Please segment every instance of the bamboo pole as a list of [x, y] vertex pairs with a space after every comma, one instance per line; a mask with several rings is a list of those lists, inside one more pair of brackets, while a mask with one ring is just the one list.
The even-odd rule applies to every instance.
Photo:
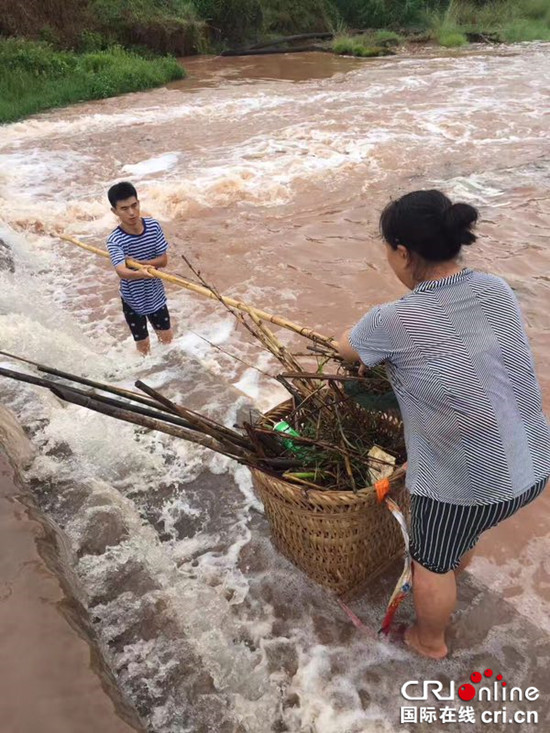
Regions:
[[[220, 300], [227, 305], [294, 332], [317, 343], [321, 344], [336, 352], [336, 340], [319, 333], [311, 329], [292, 322], [282, 317], [273, 315], [233, 298], [217, 294], [205, 286], [200, 285], [180, 276], [171, 275], [141, 264], [130, 258], [126, 260], [127, 266], [137, 269], [145, 269], [154, 270], [156, 276], [160, 279], [204, 296], [210, 299]], [[51, 234], [55, 237], [103, 257], [109, 258], [108, 251], [86, 244], [75, 238], [64, 234]]]

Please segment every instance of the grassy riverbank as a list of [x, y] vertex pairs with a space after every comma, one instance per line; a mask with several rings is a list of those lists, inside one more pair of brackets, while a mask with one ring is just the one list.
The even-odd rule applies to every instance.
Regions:
[[183, 77], [186, 73], [175, 58], [147, 58], [115, 46], [109, 50], [78, 54], [74, 52], [55, 50], [50, 44], [17, 39], [0, 40], [0, 65], [2, 72], [0, 79], [0, 123], [10, 122], [44, 109], [63, 106], [80, 101], [108, 97], [161, 85], [169, 81]]
[[[526, 41], [550, 41], [550, 0], [514, 0], [464, 1], [410, 0], [406, 3], [400, 2], [372, 0], [336, 0], [339, 9], [349, 23], [356, 27], [389, 28], [395, 31], [377, 31], [386, 34], [391, 44], [405, 43], [411, 40], [434, 42], [446, 47], [464, 46], [471, 41], [485, 41], [493, 43], [510, 43]], [[388, 41], [380, 43], [381, 38], [374, 31], [360, 37], [341, 34], [335, 40], [332, 47], [335, 52], [359, 56], [373, 56], [386, 52]]]
[[495, 42], [514, 42], [544, 40], [550, 40], [550, 0], [494, 0], [486, 3], [458, 2], [451, 2], [445, 11], [433, 12], [427, 15], [427, 24], [435, 39], [444, 45], [463, 45], [473, 36], [485, 37]]
[[410, 31], [423, 32], [438, 40], [449, 34], [495, 33], [503, 41], [548, 39], [550, 32], [550, 0], [267, 0], [28, 0], [24, 3], [0, 0], [0, 36], [15, 36], [48, 41], [54, 46], [79, 51], [102, 50], [116, 44], [126, 47], [142, 47], [159, 54], [185, 55], [258, 41], [275, 36], [322, 31], [344, 32], [348, 29], [384, 29], [406, 34]]

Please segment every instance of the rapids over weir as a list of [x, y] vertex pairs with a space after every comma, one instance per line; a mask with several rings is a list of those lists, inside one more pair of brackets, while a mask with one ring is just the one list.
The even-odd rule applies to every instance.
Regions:
[[[275, 365], [220, 306], [178, 289], [167, 288], [177, 336], [169, 348], [155, 344], [147, 361], [136, 356], [121, 315], [116, 276], [104, 261], [47, 235], [63, 231], [100, 247], [114, 224], [104, 193], [112, 182], [127, 178], [137, 185], [144, 213], [160, 219], [171, 245], [169, 271], [186, 275], [183, 251], [219, 291], [335, 336], [374, 304], [399, 297], [403, 292], [387, 268], [377, 230], [378, 213], [388, 200], [414, 188], [436, 187], [481, 207], [480, 242], [468, 251], [468, 264], [506, 277], [521, 300], [545, 396], [550, 409], [550, 246], [550, 140], [548, 133], [550, 45], [532, 44], [440, 55], [430, 52], [366, 62], [320, 54], [249, 59], [186, 59], [189, 78], [163, 89], [58, 110], [2, 128], [0, 146], [0, 349], [94, 379], [129, 388], [138, 377], [173, 399], [232, 425], [243, 410], [271, 408], [285, 395], [281, 387], [265, 376]], [[550, 497], [545, 496], [483, 539], [471, 571], [462, 579], [448, 660], [437, 665], [411, 657], [405, 648], [369, 638], [352, 625], [333, 597], [310, 581], [275, 551], [247, 470], [204, 449], [67, 405], [44, 390], [2, 380], [2, 400], [27, 435], [7, 440], [23, 482], [21, 492], [58, 534], [50, 548], [84, 621], [82, 625], [120, 697], [150, 733], [367, 733], [435, 730], [434, 724], [400, 724], [401, 686], [411, 679], [466, 683], [472, 672], [492, 668], [515, 686], [539, 688], [538, 701], [507, 703], [509, 708], [538, 710], [538, 731], [548, 730], [550, 634]], [[367, 626], [376, 630], [400, 570], [399, 564], [351, 607]], [[500, 722], [480, 728], [514, 732], [519, 726]], [[246, 365], [209, 345], [204, 339], [242, 357]], [[399, 612], [405, 622], [412, 614], [410, 600]], [[30, 462], [21, 446], [28, 439], [33, 447]], [[473, 730], [471, 724], [456, 722], [448, 729]]]

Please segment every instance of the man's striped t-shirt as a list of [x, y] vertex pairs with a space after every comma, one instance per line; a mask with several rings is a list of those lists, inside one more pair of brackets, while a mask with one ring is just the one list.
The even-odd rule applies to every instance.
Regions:
[[543, 413], [541, 392], [535, 373], [534, 362], [517, 301], [510, 287], [501, 278], [464, 269], [461, 273], [439, 280], [423, 282], [399, 301], [374, 308], [350, 332], [350, 343], [367, 367], [386, 362], [389, 377], [399, 402], [404, 422], [408, 456], [407, 485], [411, 493], [450, 503], [463, 505], [486, 504], [513, 499], [550, 475], [550, 429]]
[[[130, 234], [118, 227], [111, 233], [107, 241], [107, 246], [111, 261], [114, 267], [125, 263], [126, 258], [131, 258], [141, 261], [151, 260], [166, 253], [168, 246], [160, 225], [154, 218], [143, 218], [143, 232], [138, 235]], [[120, 279], [120, 291], [122, 299], [139, 315], [148, 315], [157, 311], [166, 304], [166, 297], [163, 283], [159, 278], [134, 280]]]

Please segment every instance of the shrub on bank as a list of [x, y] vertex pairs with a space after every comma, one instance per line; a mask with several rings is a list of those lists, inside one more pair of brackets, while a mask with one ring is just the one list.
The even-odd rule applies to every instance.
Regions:
[[440, 45], [447, 48], [459, 47], [467, 44], [468, 40], [466, 36], [462, 33], [458, 31], [447, 31], [443, 30], [439, 35], [437, 40]]
[[454, 0], [448, 3], [444, 11], [427, 13], [426, 21], [436, 39], [458, 40], [457, 34], [489, 34], [502, 41], [511, 42], [546, 40], [550, 39], [550, 0], [491, 0], [487, 2], [478, 2]]
[[369, 37], [361, 36], [352, 37], [348, 36], [339, 36], [332, 42], [332, 51], [337, 54], [367, 58], [387, 55], [393, 53], [385, 47], [378, 45], [374, 45], [373, 38]]
[[402, 43], [404, 39], [401, 35], [393, 31], [384, 29], [381, 29], [375, 32], [375, 39], [379, 44], [388, 45], [398, 45]]
[[194, 0], [197, 11], [207, 24], [210, 37], [216, 42], [241, 43], [246, 40], [256, 40], [260, 34], [263, 26], [263, 8], [260, 0]]
[[291, 34], [327, 31], [336, 27], [338, 23], [338, 14], [334, 4], [331, 0], [302, 0], [298, 3], [294, 0], [260, 0], [263, 14], [263, 33]]
[[355, 27], [360, 28], [401, 27], [417, 24], [421, 24], [424, 14], [429, 11], [438, 10], [449, 4], [441, 0], [381, 0], [334, 0], [336, 6], [344, 20]]
[[54, 50], [49, 44], [15, 39], [0, 39], [0, 67], [7, 70], [0, 78], [0, 123], [10, 122], [45, 109], [62, 106], [81, 101], [103, 98], [162, 85], [172, 80], [184, 78], [185, 72], [175, 58], [165, 57], [147, 59], [118, 47], [92, 53], [79, 54]]
[[516, 42], [535, 41], [539, 40], [544, 41], [550, 41], [550, 23], [533, 20], [519, 19], [503, 27], [501, 32], [504, 40], [508, 42]]
[[199, 52], [205, 50], [205, 25], [203, 20], [199, 19], [196, 4], [191, 0], [87, 0], [98, 31], [112, 43], [119, 42], [126, 46], [140, 46], [162, 54], [185, 55]]

